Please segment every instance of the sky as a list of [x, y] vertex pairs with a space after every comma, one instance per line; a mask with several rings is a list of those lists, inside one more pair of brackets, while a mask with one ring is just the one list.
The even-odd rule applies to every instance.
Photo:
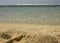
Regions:
[[5, 4], [9, 5], [14, 4], [12, 5], [17, 4], [51, 4], [56, 5], [60, 5], [60, 0], [0, 0], [0, 4]]

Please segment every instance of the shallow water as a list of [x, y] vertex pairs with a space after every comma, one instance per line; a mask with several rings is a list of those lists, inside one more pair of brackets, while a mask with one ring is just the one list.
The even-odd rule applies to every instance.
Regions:
[[23, 23], [36, 24], [43, 24], [56, 25], [60, 25], [60, 7], [0, 7], [0, 22], [4, 22], [13, 23]]

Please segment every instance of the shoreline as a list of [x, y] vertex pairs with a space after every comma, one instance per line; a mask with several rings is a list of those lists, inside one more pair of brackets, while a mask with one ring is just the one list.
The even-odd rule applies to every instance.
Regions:
[[22, 24], [18, 23], [20, 24], [14, 23], [0, 23], [0, 30], [12, 30], [10, 29], [14, 30], [13, 29], [21, 30], [25, 31], [23, 30], [32, 31], [37, 31], [35, 30], [40, 31], [42, 30], [42, 32], [45, 31], [56, 31], [54, 30], [59, 31], [60, 27], [60, 25], [41, 25], [29, 24]]

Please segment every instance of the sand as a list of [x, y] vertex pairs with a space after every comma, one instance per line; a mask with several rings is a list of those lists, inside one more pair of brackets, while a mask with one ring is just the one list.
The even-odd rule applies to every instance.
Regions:
[[14, 23], [0, 23], [0, 43], [60, 43], [60, 25], [44, 25], [32, 24], [28, 24]]

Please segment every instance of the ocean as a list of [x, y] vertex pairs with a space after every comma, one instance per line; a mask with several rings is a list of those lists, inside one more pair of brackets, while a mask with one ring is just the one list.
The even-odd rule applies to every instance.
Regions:
[[45, 24], [50, 25], [60, 25], [60, 7], [0, 7], [0, 23], [21, 23], [34, 24], [44, 24], [47, 25]]

